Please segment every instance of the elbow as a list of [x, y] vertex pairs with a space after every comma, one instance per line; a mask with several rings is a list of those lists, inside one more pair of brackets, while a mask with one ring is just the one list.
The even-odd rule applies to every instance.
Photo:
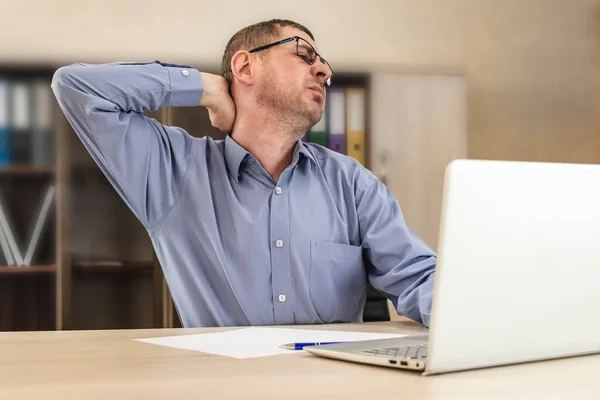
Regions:
[[54, 72], [51, 83], [51, 88], [56, 97], [59, 101], [63, 98], [66, 92], [65, 88], [66, 89], [72, 88], [73, 90], [76, 86], [77, 78], [76, 79], [78, 64], [74, 64], [70, 65], [61, 67]]
[[71, 66], [63, 66], [56, 70], [53, 75], [51, 83], [51, 87], [55, 95], [59, 97], [61, 90], [66, 84], [67, 81], [70, 80]]
[[59, 68], [54, 72], [51, 83], [51, 87], [58, 104], [65, 115], [70, 120], [79, 120], [85, 116], [87, 112], [86, 107], [86, 102], [87, 94], [83, 89], [85, 84], [82, 78], [79, 66], [76, 64]]
[[80, 64], [74, 64], [61, 67], [54, 72], [51, 83], [51, 87], [58, 104], [65, 114], [85, 114], [85, 102], [87, 95], [85, 90], [86, 84], [81, 75], [82, 73]]

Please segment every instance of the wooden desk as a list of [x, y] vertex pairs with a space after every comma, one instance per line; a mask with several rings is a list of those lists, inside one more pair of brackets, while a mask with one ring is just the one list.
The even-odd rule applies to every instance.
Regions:
[[[600, 356], [590, 356], [426, 377], [416, 373], [318, 358], [309, 354], [276, 356], [254, 359], [234, 359], [138, 342], [131, 339], [218, 331], [224, 329], [165, 329], [161, 330], [97, 331], [65, 331], [14, 333], [0, 333], [0, 400], [23, 399], [129, 399], [136, 400], [159, 399], [275, 398], [316, 399], [340, 398], [349, 399], [503, 399], [541, 399], [600, 398]], [[406, 320], [383, 323], [348, 324], [305, 327], [309, 329], [330, 329], [419, 334], [425, 331], [418, 325]]]

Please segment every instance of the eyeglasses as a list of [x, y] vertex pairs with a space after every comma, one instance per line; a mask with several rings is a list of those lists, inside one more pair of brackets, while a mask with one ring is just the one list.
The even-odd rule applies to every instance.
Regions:
[[299, 36], [294, 36], [284, 39], [249, 50], [250, 53], [252, 53], [267, 49], [274, 46], [291, 42], [295, 40], [296, 42], [296, 55], [309, 65], [313, 65], [318, 57], [323, 64], [327, 65], [330, 71], [330, 76], [326, 82], [327, 86], [331, 86], [332, 69], [329, 63], [320, 55], [319, 55], [311, 44], [303, 38]]

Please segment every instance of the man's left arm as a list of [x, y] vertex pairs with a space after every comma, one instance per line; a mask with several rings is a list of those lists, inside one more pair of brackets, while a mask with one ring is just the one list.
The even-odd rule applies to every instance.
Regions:
[[356, 197], [361, 239], [366, 258], [368, 278], [373, 287], [392, 302], [399, 314], [429, 326], [433, 292], [434, 273], [437, 260], [436, 254], [407, 227], [400, 207], [397, 201], [385, 186], [369, 171], [365, 171], [357, 188]]

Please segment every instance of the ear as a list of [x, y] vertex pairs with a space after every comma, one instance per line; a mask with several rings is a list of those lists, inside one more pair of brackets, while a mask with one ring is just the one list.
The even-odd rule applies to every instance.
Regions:
[[232, 73], [235, 79], [247, 85], [252, 85], [254, 77], [252, 68], [254, 60], [252, 56], [248, 51], [240, 50], [233, 55], [231, 63]]

